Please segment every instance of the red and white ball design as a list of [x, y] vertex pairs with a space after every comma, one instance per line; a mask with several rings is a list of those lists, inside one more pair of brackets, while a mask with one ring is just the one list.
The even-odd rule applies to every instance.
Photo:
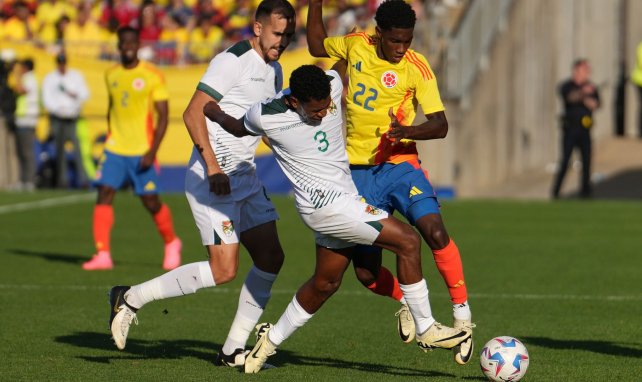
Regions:
[[397, 85], [398, 79], [397, 74], [393, 71], [387, 71], [382, 75], [381, 79], [381, 83], [387, 88], [392, 88]]
[[139, 91], [143, 89], [145, 85], [145, 83], [144, 79], [140, 78], [136, 78], [135, 80], [134, 78], [132, 85], [133, 89]]

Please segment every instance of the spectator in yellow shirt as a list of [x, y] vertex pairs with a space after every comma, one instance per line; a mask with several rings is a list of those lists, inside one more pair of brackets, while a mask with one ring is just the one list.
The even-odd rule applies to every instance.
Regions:
[[21, 41], [22, 40], [32, 40], [37, 26], [37, 22], [30, 14], [27, 4], [23, 1], [16, 1], [13, 5], [13, 9], [14, 15], [5, 22], [4, 27], [4, 39], [9, 40]]
[[64, 40], [67, 53], [72, 56], [81, 56], [95, 58], [99, 58], [100, 47], [100, 43], [102, 35], [98, 23], [92, 18], [91, 14], [92, 10], [91, 5], [87, 3], [83, 3], [80, 7], [79, 11], [75, 20], [69, 23], [66, 28], [64, 35]]
[[63, 1], [53, 0], [46, 0], [40, 2], [36, 12], [36, 21], [38, 25], [37, 36], [40, 41], [45, 44], [52, 44], [56, 42], [58, 38], [56, 27], [56, 25], [63, 16], [67, 16], [70, 20], [74, 20], [76, 16], [76, 9], [70, 4]]
[[211, 59], [219, 50], [224, 37], [224, 33], [222, 29], [212, 24], [212, 20], [208, 17], [201, 17], [198, 22], [198, 26], [189, 34], [188, 53], [189, 57], [192, 62], [197, 62], [201, 63], [210, 61]]

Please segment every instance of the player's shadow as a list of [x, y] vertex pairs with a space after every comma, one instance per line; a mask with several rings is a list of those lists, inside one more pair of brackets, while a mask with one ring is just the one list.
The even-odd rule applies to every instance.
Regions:
[[78, 356], [80, 358], [90, 362], [103, 363], [109, 364], [113, 361], [123, 360], [166, 359], [194, 358], [210, 362], [214, 360], [216, 353], [216, 349], [220, 349], [222, 345], [213, 342], [194, 340], [170, 340], [148, 341], [132, 339], [128, 339], [126, 348], [122, 351], [117, 350], [109, 334], [102, 332], [77, 332], [69, 335], [61, 336], [54, 338], [55, 342], [72, 345], [83, 348], [111, 351], [112, 354], [103, 356]]
[[88, 259], [87, 256], [80, 256], [72, 254], [64, 253], [53, 253], [45, 251], [38, 251], [22, 249], [17, 249], [8, 249], [7, 252], [13, 254], [21, 256], [25, 256], [41, 258], [50, 261], [61, 262], [65, 263], [78, 264]]
[[[115, 361], [128, 360], [159, 359], [171, 359], [194, 358], [208, 362], [213, 362], [217, 351], [222, 345], [214, 342], [195, 340], [165, 340], [151, 341], [128, 339], [126, 349], [122, 351], [116, 350], [115, 345], [108, 334], [95, 332], [77, 332], [72, 334], [56, 337], [55, 342], [89, 349], [110, 351], [110, 355], [94, 356], [83, 355], [77, 357], [86, 361], [105, 364], [109, 364]], [[431, 370], [419, 369], [366, 362], [355, 362], [332, 358], [300, 356], [291, 351], [279, 349], [276, 355], [269, 358], [268, 363], [281, 367], [288, 365], [319, 366], [341, 369], [356, 370], [393, 376], [416, 377], [448, 377], [453, 378], [457, 376]]]
[[[524, 337], [523, 341], [528, 345], [532, 344], [537, 346], [546, 347], [551, 349], [572, 350], [583, 350], [598, 353], [623, 357], [629, 357], [638, 359], [642, 358], [642, 349], [623, 346], [609, 341], [587, 340], [564, 340], [541, 337]], [[633, 345], [640, 346], [640, 344], [631, 344]]]

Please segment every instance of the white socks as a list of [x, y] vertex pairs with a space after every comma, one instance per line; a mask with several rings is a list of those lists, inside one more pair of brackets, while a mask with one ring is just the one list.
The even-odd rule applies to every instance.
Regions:
[[196, 293], [198, 289], [216, 286], [210, 267], [209, 262], [203, 261], [184, 265], [153, 279], [138, 285], [132, 286], [125, 296], [127, 303], [134, 308], [139, 309], [144, 305], [152, 301]]
[[244, 349], [248, 338], [262, 314], [265, 307], [271, 296], [271, 289], [277, 275], [262, 271], [253, 266], [248, 273], [240, 293], [237, 312], [222, 350], [224, 354], [230, 355], [238, 348]]
[[428, 297], [428, 289], [425, 279], [422, 280], [414, 284], [404, 285], [400, 284], [400, 288], [402, 291], [414, 320], [417, 334], [423, 334], [435, 321], [432, 315]]
[[274, 345], [278, 346], [292, 334], [297, 329], [305, 324], [313, 315], [306, 312], [300, 305], [297, 300], [295, 295], [291, 302], [289, 304], [286, 310], [275, 325], [268, 333], [268, 338]]
[[453, 304], [453, 315], [455, 319], [460, 320], [471, 320], [472, 316], [472, 315], [468, 301], [463, 302], [465, 303], [459, 304]]

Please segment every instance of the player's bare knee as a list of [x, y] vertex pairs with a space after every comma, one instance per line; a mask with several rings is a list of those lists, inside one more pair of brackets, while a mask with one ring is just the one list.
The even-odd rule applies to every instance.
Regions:
[[334, 294], [339, 288], [341, 284], [341, 279], [315, 279], [314, 286], [317, 292], [318, 293], [326, 298], [327, 298]]
[[410, 256], [419, 253], [421, 244], [421, 239], [418, 233], [412, 229], [410, 229], [405, 231], [399, 245], [400, 251], [396, 255], [405, 256]]
[[360, 281], [362, 285], [366, 286], [366, 287], [373, 284], [376, 280], [378, 275], [373, 273], [372, 271], [366, 268], [355, 267], [355, 274], [358, 280]]
[[431, 249], [441, 249], [447, 246], [450, 240], [449, 236], [445, 229], [442, 224], [442, 226], [435, 229], [431, 231]]
[[213, 270], [214, 279], [217, 285], [225, 284], [234, 280], [237, 274], [236, 269], [233, 269], [223, 268], [221, 269]]

